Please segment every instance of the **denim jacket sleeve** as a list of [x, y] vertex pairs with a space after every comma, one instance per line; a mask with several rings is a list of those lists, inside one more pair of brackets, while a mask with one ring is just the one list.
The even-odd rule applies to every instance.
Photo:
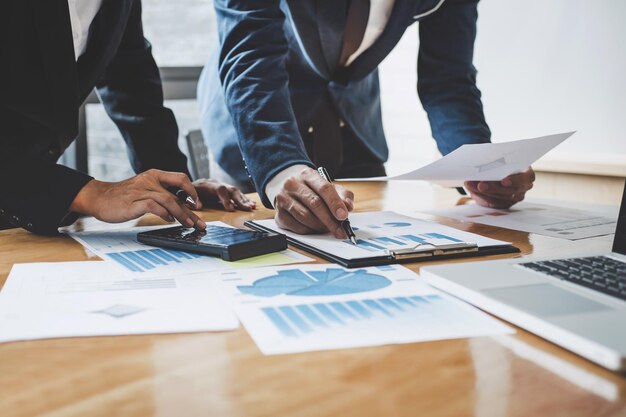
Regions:
[[232, 117], [242, 153], [250, 175], [265, 205], [272, 207], [264, 191], [268, 182], [279, 172], [290, 166], [298, 164], [313, 166], [304, 148], [290, 100], [286, 62], [288, 47], [283, 28], [285, 17], [277, 0], [214, 0], [216, 12], [220, 45], [218, 69], [225, 96], [227, 107]]
[[420, 43], [418, 59], [418, 94], [430, 121], [432, 132], [439, 149], [444, 155], [464, 144], [483, 143], [490, 142], [491, 133], [484, 116], [480, 92], [476, 84], [477, 71], [473, 64], [473, 56], [477, 25], [477, 0], [446, 0], [439, 10], [420, 22], [419, 31]]

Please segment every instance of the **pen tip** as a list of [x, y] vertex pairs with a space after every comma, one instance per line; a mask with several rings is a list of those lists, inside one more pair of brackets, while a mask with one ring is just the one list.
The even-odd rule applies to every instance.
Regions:
[[353, 243], [351, 244], [357, 245], [357, 242], [355, 237], [353, 235], [352, 237], [351, 235], [350, 240]]

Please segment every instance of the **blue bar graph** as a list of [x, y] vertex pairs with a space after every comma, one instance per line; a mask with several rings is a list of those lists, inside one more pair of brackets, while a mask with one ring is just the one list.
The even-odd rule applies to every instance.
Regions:
[[405, 239], [407, 240], [410, 241], [417, 243], [425, 243], [426, 241], [426, 239], [413, 235], [407, 234], [409, 235], [403, 235], [399, 237]]
[[289, 337], [297, 337], [298, 335], [282, 317], [274, 308], [267, 307], [262, 309], [262, 310], [278, 329], [285, 335]]
[[383, 325], [389, 320], [407, 319], [416, 318], [425, 313], [437, 315], [437, 304], [444, 300], [438, 295], [427, 295], [425, 296], [415, 296], [339, 301], [326, 303], [302, 304], [288, 306], [270, 307], [261, 308], [261, 310], [279, 332], [284, 336], [290, 338], [300, 338], [323, 330], [347, 328], [355, 323], [371, 323], [372, 332], [376, 325]]
[[297, 310], [305, 316], [305, 318], [312, 322], [314, 324], [318, 326], [322, 326], [327, 327], [327, 324], [312, 310], [310, 306], [306, 305], [299, 305], [298, 307], [297, 305]]
[[[382, 251], [394, 248], [411, 247], [420, 244], [426, 244], [430, 243], [435, 244], [441, 244], [441, 241], [446, 241], [456, 243], [462, 242], [462, 240], [439, 233], [433, 233], [413, 234], [406, 234], [395, 236], [380, 236], [367, 239], [357, 239], [357, 246], [368, 251], [373, 252]], [[352, 245], [351, 241], [346, 240], [344, 243]]]
[[463, 242], [462, 240], [458, 239], [445, 235], [438, 233], [427, 233], [426, 236], [428, 236], [432, 238], [447, 240], [451, 241], [456, 243]]
[[158, 257], [154, 255], [147, 250], [140, 250], [142, 251], [137, 251], [137, 253], [149, 261], [155, 264], [162, 265], [167, 265], [167, 263]]
[[372, 310], [376, 310], [381, 312], [387, 316], [392, 317], [392, 316], [388, 311], [387, 309], [382, 306], [377, 302], [373, 300], [364, 300], [364, 304], [370, 308]]
[[155, 249], [117, 252], [105, 254], [111, 259], [131, 272], [140, 273], [152, 270], [156, 268], [170, 265], [175, 263], [179, 264], [199, 258], [203, 258], [203, 255], [167, 249], [160, 249]]
[[340, 314], [348, 318], [352, 318], [356, 319], [357, 318], [355, 314], [350, 311], [344, 304], [345, 303], [335, 302], [331, 302], [330, 305]]
[[376, 251], [385, 250], [385, 247], [372, 242], [371, 240], [367, 240], [357, 239], [357, 246], [367, 250], [370, 251]]
[[358, 301], [349, 301], [348, 300], [347, 305], [355, 311], [360, 317], [364, 318], [368, 318], [372, 316], [372, 313], [366, 308]]
[[387, 244], [398, 245], [403, 246], [401, 245], [406, 245], [408, 244], [398, 239], [394, 239], [387, 237], [380, 237], [378, 238], [374, 238], [373, 240], [383, 244]]
[[331, 321], [339, 324], [343, 324], [343, 322], [327, 305], [317, 303], [319, 304], [314, 304], [315, 309], [320, 312], [323, 316]]
[[279, 307], [280, 312], [284, 314], [284, 315], [290, 322], [294, 324], [297, 329], [304, 333], [310, 333], [312, 330], [310, 326], [307, 323], [292, 307], [288, 306]]
[[397, 310], [400, 311], [405, 311], [403, 307], [393, 300], [388, 298], [382, 298], [380, 300], [382, 304]]
[[132, 262], [133, 262], [138, 265], [138, 266], [148, 270], [150, 269], [154, 269], [156, 266], [152, 263], [151, 262], [146, 260], [139, 255], [135, 252], [134, 251], [131, 251], [127, 252], [122, 252], [121, 255], [126, 257]]

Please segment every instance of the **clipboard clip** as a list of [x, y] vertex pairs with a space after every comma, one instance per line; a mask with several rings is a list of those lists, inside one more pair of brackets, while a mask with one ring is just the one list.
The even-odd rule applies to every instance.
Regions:
[[414, 248], [405, 249], [387, 250], [387, 253], [395, 259], [406, 259], [430, 257], [474, 252], [478, 252], [479, 248], [476, 243], [464, 242], [457, 242], [449, 244], [438, 245], [426, 242], [424, 243], [418, 243]]

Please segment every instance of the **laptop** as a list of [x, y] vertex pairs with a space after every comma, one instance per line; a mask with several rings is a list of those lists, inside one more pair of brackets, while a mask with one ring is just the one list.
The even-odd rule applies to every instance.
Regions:
[[589, 253], [582, 256], [536, 259], [515, 259], [432, 266], [421, 268], [420, 275], [430, 284], [499, 317], [580, 355], [606, 368], [617, 371], [626, 371], [626, 189], [625, 185], [612, 251], [604, 253]]

